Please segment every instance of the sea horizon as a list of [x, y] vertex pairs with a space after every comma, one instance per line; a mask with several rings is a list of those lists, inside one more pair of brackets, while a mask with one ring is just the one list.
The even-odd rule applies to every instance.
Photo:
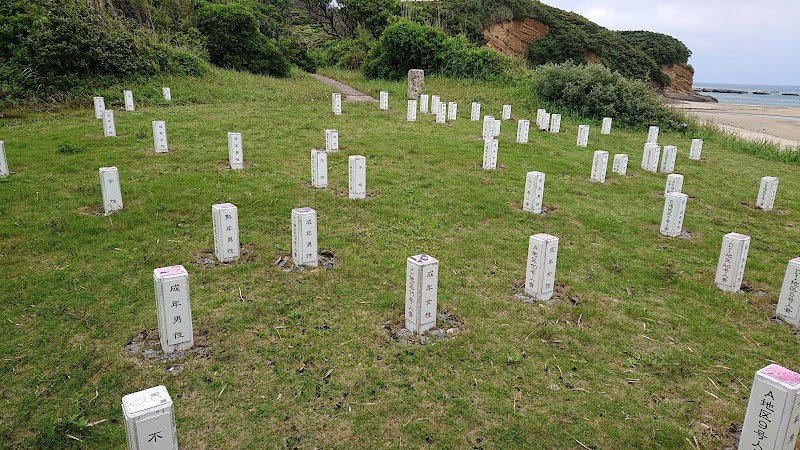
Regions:
[[[800, 94], [800, 86], [790, 85], [781, 85], [738, 83], [724, 83], [714, 82], [696, 81], [692, 84], [694, 89], [708, 88], [711, 89], [729, 89], [733, 90], [746, 91], [746, 94], [742, 94], [701, 92], [700, 94], [716, 98], [721, 103], [742, 104], [764, 106], [793, 107], [800, 107], [800, 96], [781, 95], [785, 93], [794, 94]], [[763, 95], [753, 94], [754, 91], [763, 91], [770, 93], [767, 95]]]

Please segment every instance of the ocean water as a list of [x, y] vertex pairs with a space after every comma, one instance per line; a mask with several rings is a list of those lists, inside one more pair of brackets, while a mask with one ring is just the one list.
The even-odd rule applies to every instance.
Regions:
[[[785, 96], [780, 94], [785, 93], [793, 93], [800, 94], [800, 86], [755, 85], [742, 84], [710, 83], [695, 81], [693, 86], [695, 89], [704, 88], [731, 89], [747, 91], [747, 94], [702, 93], [699, 94], [710, 96], [715, 98], [721, 103], [728, 103], [767, 106], [794, 107], [800, 107], [800, 96]], [[760, 95], [752, 94], [753, 91], [769, 91], [770, 95]]]

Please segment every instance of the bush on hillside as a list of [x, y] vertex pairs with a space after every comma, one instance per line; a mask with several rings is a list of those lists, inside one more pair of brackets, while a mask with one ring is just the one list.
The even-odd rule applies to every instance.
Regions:
[[642, 50], [653, 59], [660, 66], [681, 63], [687, 63], [692, 52], [680, 41], [671, 36], [665, 34], [647, 31], [619, 31], [618, 34], [630, 44]]

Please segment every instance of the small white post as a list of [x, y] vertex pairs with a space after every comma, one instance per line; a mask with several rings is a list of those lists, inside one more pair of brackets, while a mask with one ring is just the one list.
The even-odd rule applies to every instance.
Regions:
[[480, 116], [481, 104], [477, 102], [473, 102], [471, 108], [471, 115], [470, 117], [471, 121], [480, 121]]
[[176, 429], [173, 404], [170, 396], [165, 386], [161, 385], [156, 387], [126, 395], [122, 399], [122, 408], [126, 432], [128, 450], [178, 450]]
[[703, 144], [703, 139], [692, 139], [692, 143], [691, 145], [689, 159], [697, 161], [701, 161], [701, 155]]
[[238, 170], [244, 168], [243, 158], [242, 135], [240, 132], [228, 132], [229, 162], [231, 169]]
[[430, 113], [436, 115], [438, 115], [439, 107], [441, 103], [440, 96], [434, 95], [432, 96], [431, 97], [431, 109]]
[[104, 97], [101, 97], [97, 96], [93, 98], [94, 104], [95, 117], [100, 120], [103, 119], [103, 113], [105, 109]]
[[612, 122], [612, 118], [608, 117], [604, 117], [602, 121], [601, 134], [606, 135], [610, 135], [611, 131]]
[[738, 450], [791, 450], [795, 448], [800, 424], [800, 374], [785, 368], [777, 364], [772, 364], [757, 371], [754, 379], [738, 446]]
[[765, 211], [770, 211], [773, 209], [778, 187], [779, 179], [775, 177], [766, 176], [762, 177], [758, 194], [755, 205]]
[[446, 123], [447, 111], [447, 107], [446, 103], [442, 102], [440, 102], [437, 109], [436, 116], [436, 123], [439, 124], [444, 124]]
[[421, 334], [430, 329], [435, 328], [437, 316], [438, 270], [438, 260], [425, 254], [407, 257], [407, 267], [405, 303], [405, 328], [414, 333]]
[[420, 110], [421, 113], [428, 113], [429, 111], [429, 95], [425, 94], [421, 94], [419, 98], [419, 102]]
[[495, 137], [494, 128], [495, 120], [493, 116], [484, 116], [483, 124], [483, 128], [482, 135], [484, 139], [492, 139]]
[[527, 173], [525, 190], [523, 207], [523, 211], [530, 212], [536, 214], [542, 214], [542, 208], [543, 196], [545, 177], [545, 173], [535, 171]]
[[356, 155], [348, 157], [349, 167], [349, 199], [366, 199], [366, 158], [363, 156]]
[[193, 346], [193, 332], [188, 280], [188, 273], [182, 265], [154, 269], [154, 280], [158, 317], [160, 343], [164, 353], [187, 350]]
[[626, 175], [628, 163], [628, 154], [615, 154], [612, 167], [612, 172], [622, 176]]
[[238, 210], [236, 206], [230, 203], [216, 204], [212, 206], [212, 215], [215, 255], [219, 261], [224, 263], [236, 261], [240, 258], [240, 247], [238, 217]]
[[4, 141], [0, 140], [0, 177], [6, 177], [10, 175], [9, 167], [7, 161], [5, 149]]
[[410, 122], [414, 122], [416, 121], [417, 113], [417, 100], [408, 100], [407, 113], [407, 121]]
[[594, 152], [593, 162], [592, 167], [590, 179], [593, 182], [604, 183], [606, 177], [609, 153], [606, 151], [599, 150]]
[[650, 126], [648, 132], [647, 143], [657, 144], [659, 131], [659, 127], [657, 126]]
[[559, 240], [557, 237], [543, 233], [530, 236], [527, 263], [527, 267], [524, 293], [538, 300], [548, 300], [554, 295], [554, 286]]
[[522, 119], [518, 121], [518, 127], [516, 141], [517, 143], [524, 144], [528, 143], [529, 131], [530, 121], [528, 120]]
[[673, 193], [681, 193], [684, 180], [684, 176], [680, 174], [671, 174], [667, 176], [664, 194]]
[[449, 102], [447, 107], [448, 115], [448, 119], [449, 121], [453, 121], [457, 120], [457, 102]]
[[484, 170], [492, 170], [496, 169], [497, 158], [498, 154], [498, 140], [491, 138], [493, 139], [484, 139], [484, 149], [483, 162], [482, 166]]
[[657, 173], [660, 155], [660, 147], [656, 144], [645, 144], [642, 162], [642, 169], [650, 172]]
[[539, 126], [540, 131], [548, 131], [550, 123], [551, 118], [551, 114], [547, 112], [543, 113], [543, 114], [541, 122]]
[[333, 114], [337, 116], [341, 115], [342, 111], [342, 103], [341, 94], [339, 93], [333, 93], [332, 96], [332, 110]]
[[312, 183], [313, 188], [323, 189], [328, 187], [327, 166], [327, 152], [322, 150], [311, 150], [311, 161]]
[[577, 140], [576, 145], [582, 147], [587, 147], [588, 143], [589, 129], [589, 125], [579, 125]]
[[715, 282], [720, 289], [727, 292], [738, 292], [741, 287], [751, 239], [749, 236], [744, 235], [737, 233], [729, 233], [724, 236], [716, 274]]
[[162, 87], [162, 94], [165, 101], [171, 101], [171, 89], [168, 87]]
[[339, 151], [339, 139], [338, 130], [329, 129], [325, 131], [326, 141], [326, 145], [325, 149], [329, 152], [335, 152]]
[[126, 111], [130, 112], [135, 110], [133, 96], [133, 94], [131, 90], [124, 90], [123, 93], [124, 96], [125, 110]]
[[115, 167], [104, 167], [99, 169], [99, 174], [104, 212], [106, 216], [123, 209], [123, 204], [119, 180], [118, 169]]
[[113, 110], [104, 110], [103, 115], [103, 121], [104, 137], [116, 137], [115, 124]]
[[551, 117], [551, 121], [549, 131], [552, 133], [559, 133], [560, 131], [561, 115], [559, 114], [552, 114]]
[[800, 257], [789, 260], [777, 305], [777, 315], [786, 322], [795, 326], [800, 326], [800, 307], [794, 304], [796, 300], [800, 303], [798, 296], [798, 290], [800, 290]]
[[152, 125], [154, 142], [154, 149], [156, 153], [164, 153], [168, 152], [167, 137], [165, 121], [152, 121]]
[[502, 120], [510, 120], [511, 118], [512, 105], [503, 105], [502, 110]]
[[677, 152], [677, 146], [663, 146], [663, 153], [661, 165], [660, 172], [665, 173], [672, 173], [674, 170]]
[[660, 231], [662, 235], [669, 237], [677, 237], [681, 235], [683, 222], [688, 196], [682, 193], [675, 192], [665, 194], [665, 205], [663, 210]]
[[501, 120], [496, 119], [494, 121], [494, 125], [493, 130], [494, 136], [492, 137], [497, 137], [500, 135], [502, 122]]
[[317, 221], [317, 214], [315, 210], [311, 208], [306, 207], [304, 208], [297, 208], [292, 210], [292, 252], [294, 264], [298, 266], [309, 266], [316, 267], [318, 264]]
[[379, 108], [381, 110], [388, 110], [388, 92], [386, 91], [381, 91], [380, 93]]
[[536, 122], [537, 126], [541, 127], [542, 119], [543, 121], [543, 116], [546, 111], [545, 109], [540, 109], [542, 108], [538, 109], [537, 110]]

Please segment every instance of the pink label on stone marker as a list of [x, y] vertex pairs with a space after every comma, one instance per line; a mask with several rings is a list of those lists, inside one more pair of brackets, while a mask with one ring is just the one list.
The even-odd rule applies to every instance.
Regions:
[[219, 204], [215, 204], [214, 206], [218, 208], [233, 208], [234, 206], [233, 204], [229, 203], [223, 203]]
[[761, 373], [784, 383], [794, 386], [800, 384], [800, 374], [776, 364], [772, 364], [760, 370]]
[[188, 273], [182, 265], [173, 266], [155, 269], [156, 275], [163, 277], [163, 276], [182, 275]]

